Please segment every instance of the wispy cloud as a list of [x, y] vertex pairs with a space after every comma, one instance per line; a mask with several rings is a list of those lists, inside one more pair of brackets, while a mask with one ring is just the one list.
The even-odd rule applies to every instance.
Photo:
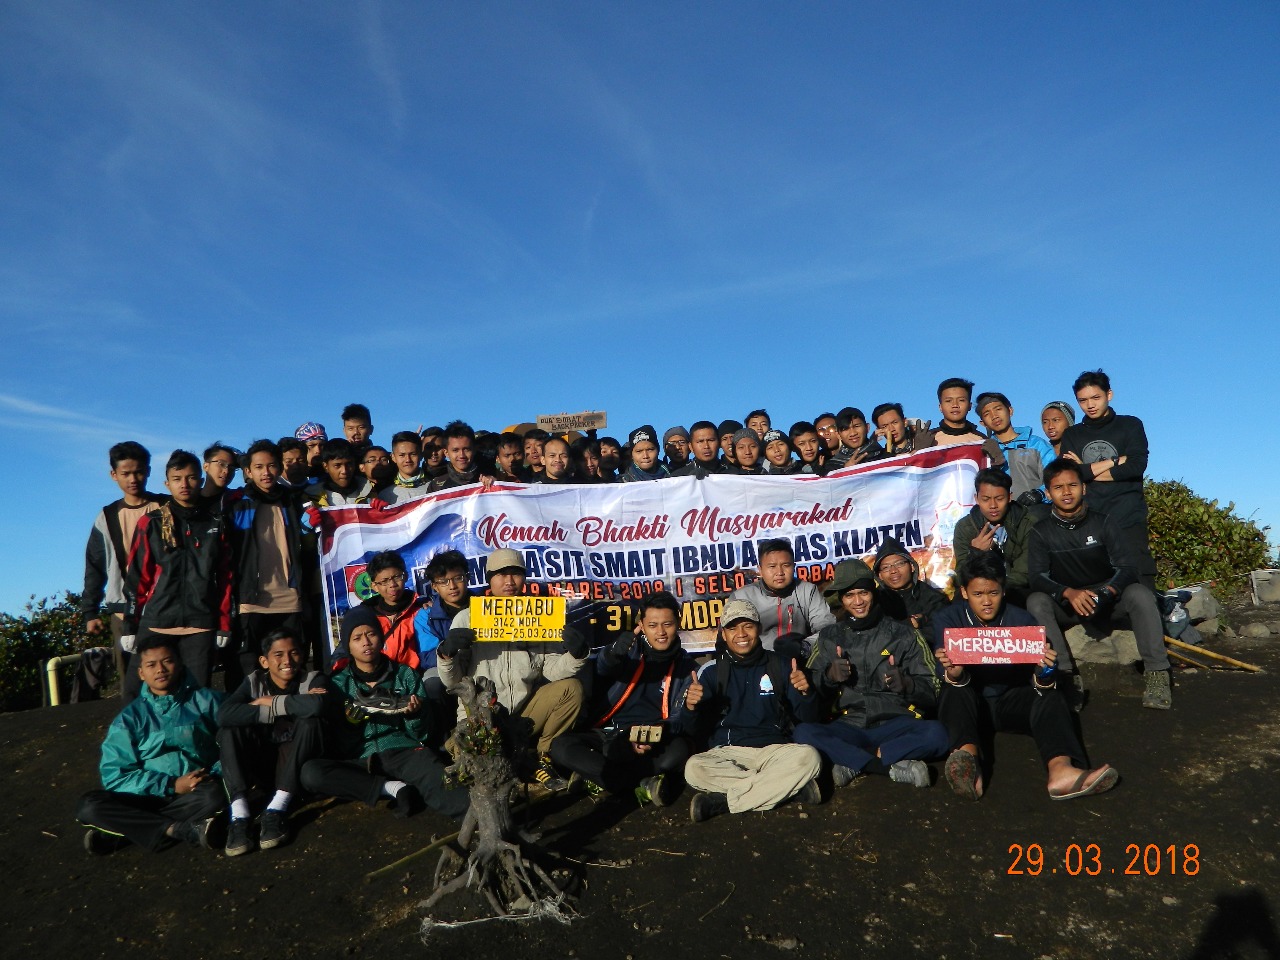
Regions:
[[47, 435], [53, 433], [74, 440], [86, 447], [92, 447], [98, 457], [109, 446], [127, 439], [136, 440], [155, 451], [171, 448], [178, 445], [173, 438], [156, 434], [140, 429], [137, 425], [95, 416], [82, 411], [67, 409], [17, 395], [0, 393], [0, 409], [15, 415], [7, 418], [9, 428]]
[[371, 71], [383, 89], [386, 98], [389, 117], [397, 133], [403, 135], [407, 114], [407, 106], [392, 47], [385, 28], [382, 4], [376, 0], [365, 0], [360, 7], [360, 40]]

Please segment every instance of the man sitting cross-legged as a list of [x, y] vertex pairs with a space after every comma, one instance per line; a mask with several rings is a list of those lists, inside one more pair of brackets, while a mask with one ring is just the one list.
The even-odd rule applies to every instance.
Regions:
[[103, 788], [83, 795], [76, 814], [79, 822], [90, 828], [85, 835], [85, 849], [94, 854], [109, 853], [127, 840], [153, 852], [179, 841], [208, 848], [210, 828], [226, 800], [218, 777], [217, 712], [223, 694], [198, 686], [184, 669], [179, 658], [176, 637], [151, 633], [140, 640], [133, 656], [142, 681], [141, 693], [114, 718], [103, 744], [100, 771]]
[[338, 722], [335, 748], [330, 758], [311, 760], [302, 769], [302, 785], [308, 791], [366, 802], [370, 807], [386, 797], [396, 817], [409, 817], [420, 811], [424, 803], [438, 812], [457, 819], [465, 815], [469, 802], [467, 791], [447, 789], [443, 783], [444, 763], [426, 744], [430, 731], [423, 717], [424, 690], [417, 671], [384, 655], [381, 623], [373, 610], [361, 605], [350, 610], [342, 620], [342, 635], [350, 660], [332, 675], [331, 683], [343, 697], [346, 722]]
[[259, 670], [253, 671], [220, 707], [218, 739], [226, 788], [231, 800], [231, 818], [225, 848], [226, 856], [237, 856], [253, 850], [248, 793], [252, 786], [270, 791], [271, 797], [258, 825], [258, 845], [265, 850], [288, 842], [287, 816], [290, 803], [299, 792], [302, 764], [323, 756], [325, 714], [335, 702], [326, 677], [318, 671], [304, 672], [305, 648], [295, 633], [284, 628], [270, 633], [263, 639]]
[[680, 603], [668, 592], [657, 592], [643, 599], [637, 612], [641, 634], [627, 633], [596, 656], [597, 677], [610, 683], [599, 716], [592, 729], [560, 735], [551, 745], [551, 758], [559, 766], [586, 778], [589, 792], [607, 791], [615, 795], [635, 790], [638, 800], [664, 807], [678, 796], [683, 786], [682, 770], [693, 749], [685, 712], [679, 708], [697, 665], [691, 656], [683, 651], [679, 631]]
[[792, 741], [794, 723], [816, 721], [819, 701], [798, 661], [765, 649], [760, 642], [760, 618], [755, 606], [744, 600], [731, 599], [724, 604], [716, 659], [704, 666], [686, 693], [684, 710], [699, 713], [715, 725], [710, 735], [711, 750], [693, 756], [685, 765], [685, 781], [698, 792], [691, 800], [690, 817], [696, 823], [721, 814], [771, 809], [793, 797], [805, 803], [820, 803], [822, 798], [816, 780], [822, 761], [816, 749]]
[[934, 618], [936, 657], [945, 679], [939, 706], [939, 717], [948, 729], [953, 750], [944, 768], [948, 783], [959, 796], [977, 800], [983, 793], [980, 744], [997, 730], [1031, 734], [1047, 769], [1047, 789], [1053, 799], [1067, 799], [1108, 791], [1120, 779], [1116, 770], [1106, 765], [1088, 770], [1085, 752], [1077, 735], [1068, 702], [1057, 689], [1056, 653], [1047, 642], [1039, 664], [977, 665], [953, 665], [945, 650], [945, 630], [950, 627], [1023, 627], [1036, 625], [1029, 612], [1004, 603], [1004, 565], [999, 555], [977, 551], [959, 571], [964, 602], [953, 605]]

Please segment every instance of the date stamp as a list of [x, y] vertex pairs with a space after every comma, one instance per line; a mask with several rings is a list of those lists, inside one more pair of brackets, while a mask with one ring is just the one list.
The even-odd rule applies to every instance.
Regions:
[[1125, 845], [1123, 856], [1117, 859], [1105, 857], [1101, 844], [1067, 844], [1060, 852], [1050, 849], [1048, 853], [1040, 843], [1010, 844], [1007, 852], [1012, 859], [1006, 871], [1011, 876], [1037, 876], [1062, 873], [1072, 877], [1079, 876], [1196, 876], [1200, 869], [1200, 849], [1197, 844], [1167, 845], [1130, 843]]

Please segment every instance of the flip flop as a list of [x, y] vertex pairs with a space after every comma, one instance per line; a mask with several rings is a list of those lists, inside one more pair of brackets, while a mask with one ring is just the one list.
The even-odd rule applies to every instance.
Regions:
[[1085, 780], [1096, 771], [1092, 770], [1083, 771], [1069, 790], [1062, 792], [1049, 791], [1051, 798], [1055, 800], [1064, 800], [1106, 792], [1116, 785], [1119, 779], [1119, 774], [1117, 770], [1104, 764], [1101, 773], [1089, 784], [1085, 786]]
[[963, 798], [977, 801], [980, 797], [977, 788], [977, 783], [980, 772], [980, 765], [977, 757], [965, 750], [955, 750], [948, 756], [944, 769], [945, 779], [954, 792]]

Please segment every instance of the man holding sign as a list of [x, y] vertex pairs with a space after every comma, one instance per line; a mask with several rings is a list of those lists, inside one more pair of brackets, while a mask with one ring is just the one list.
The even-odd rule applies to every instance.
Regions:
[[[590, 651], [586, 635], [566, 624], [563, 598], [525, 596], [525, 563], [518, 550], [496, 549], [488, 558], [486, 572], [490, 596], [472, 598], [470, 607], [457, 614], [444, 641], [437, 648], [439, 676], [447, 690], [466, 677], [492, 680], [500, 706], [512, 717], [526, 721], [521, 725], [510, 723], [504, 727], [509, 737], [519, 731], [519, 740], [536, 739], [537, 758], [527, 772], [528, 779], [552, 791], [565, 789], [568, 782], [555, 771], [548, 754], [555, 738], [573, 728], [583, 704], [583, 688], [578, 678]], [[466, 714], [459, 704], [459, 720]]]
[[[947, 781], [957, 795], [976, 801], [984, 793], [979, 742], [983, 732], [1004, 731], [1030, 734], [1035, 740], [1048, 772], [1047, 788], [1052, 799], [1069, 799], [1103, 792], [1115, 786], [1120, 774], [1108, 765], [1088, 770], [1085, 751], [1074, 729], [1070, 707], [1056, 687], [1056, 652], [1043, 638], [1043, 629], [1027, 611], [1004, 603], [1005, 568], [1002, 559], [993, 552], [974, 552], [959, 573], [964, 604], [956, 604], [936, 615], [933, 626], [938, 647], [935, 654], [945, 680], [939, 705], [939, 719], [946, 725], [953, 748], [944, 768]], [[1038, 639], [1027, 642], [1032, 631]]]

